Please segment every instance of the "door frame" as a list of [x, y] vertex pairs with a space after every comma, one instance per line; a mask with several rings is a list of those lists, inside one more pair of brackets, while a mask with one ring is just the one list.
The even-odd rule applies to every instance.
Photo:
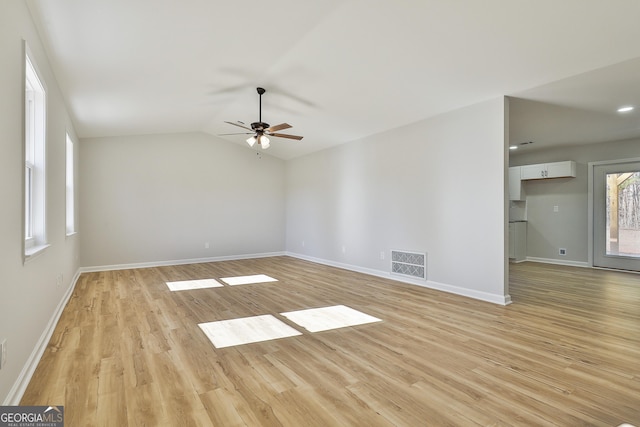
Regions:
[[604, 267], [595, 267], [594, 264], [594, 235], [596, 231], [594, 228], [594, 171], [597, 166], [601, 166], [617, 164], [635, 163], [640, 162], [640, 157], [636, 157], [634, 158], [628, 158], [613, 160], [600, 161], [592, 162], [588, 162], [588, 262], [590, 267], [595, 268], [606, 268]]

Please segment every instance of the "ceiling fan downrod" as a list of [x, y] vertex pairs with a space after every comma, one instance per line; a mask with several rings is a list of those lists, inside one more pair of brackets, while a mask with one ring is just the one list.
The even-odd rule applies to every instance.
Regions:
[[259, 120], [256, 127], [253, 129], [259, 130], [263, 130], [269, 128], [268, 124], [262, 122], [261, 115], [262, 107], [261, 109], [261, 105], [262, 95], [267, 91], [263, 88], [259, 87], [257, 87], [257, 92], [259, 95]]

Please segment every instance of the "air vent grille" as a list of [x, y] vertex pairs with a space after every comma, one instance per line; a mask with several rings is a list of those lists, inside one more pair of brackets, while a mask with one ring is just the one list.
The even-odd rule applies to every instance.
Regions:
[[426, 279], [426, 265], [427, 255], [426, 253], [392, 250], [391, 253], [392, 257], [391, 272], [395, 274], [399, 274], [416, 278]]

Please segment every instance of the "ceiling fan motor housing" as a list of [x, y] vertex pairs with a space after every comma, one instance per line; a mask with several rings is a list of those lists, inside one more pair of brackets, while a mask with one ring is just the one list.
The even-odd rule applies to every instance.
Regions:
[[262, 132], [269, 128], [271, 126], [267, 123], [261, 122], [255, 122], [251, 124], [251, 128], [256, 131], [261, 132]]

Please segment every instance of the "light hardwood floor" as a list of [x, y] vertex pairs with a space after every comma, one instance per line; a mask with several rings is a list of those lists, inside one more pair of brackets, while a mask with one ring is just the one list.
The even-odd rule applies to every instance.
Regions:
[[[65, 405], [66, 426], [474, 426], [541, 425], [556, 426], [617, 426], [625, 421], [640, 426], [640, 275], [625, 273], [528, 263], [511, 265], [510, 290], [514, 303], [506, 307], [285, 257], [82, 274], [21, 403], [25, 405]], [[301, 331], [302, 335], [259, 343], [216, 349], [198, 327], [199, 323], [270, 314]], [[375, 323], [310, 334], [278, 314], [300, 309], [342, 304], [383, 320]], [[266, 273], [279, 282], [171, 292], [164, 282]]]

